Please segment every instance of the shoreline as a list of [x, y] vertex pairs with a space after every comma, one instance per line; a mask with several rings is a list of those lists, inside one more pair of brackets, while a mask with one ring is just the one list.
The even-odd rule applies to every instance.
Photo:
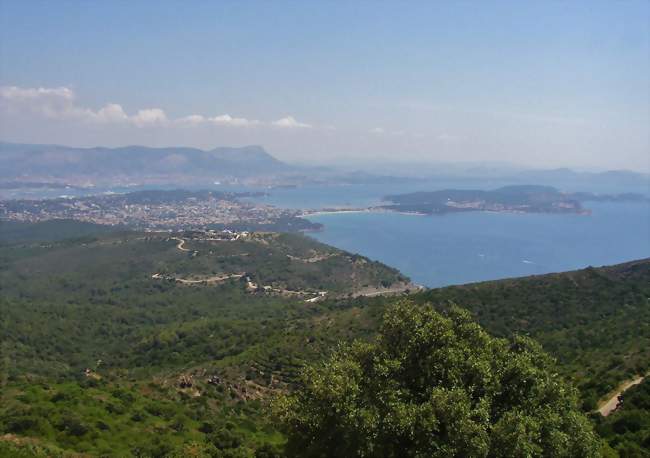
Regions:
[[467, 213], [513, 214], [526, 214], [549, 215], [565, 215], [588, 216], [592, 215], [591, 209], [587, 209], [580, 211], [557, 212], [531, 211], [526, 211], [511, 209], [496, 210], [488, 209], [478, 209], [437, 212], [428, 213], [412, 211], [402, 211], [375, 207], [371, 207], [366, 209], [353, 209], [347, 210], [343, 209], [331, 210], [325, 209], [323, 210], [305, 211], [295, 216], [301, 218], [307, 218], [311, 216], [342, 214], [375, 213], [391, 213], [412, 216], [442, 216], [450, 214]]
[[353, 209], [347, 210], [343, 209], [337, 210], [326, 210], [308, 211], [296, 216], [302, 218], [307, 218], [310, 216], [320, 216], [324, 215], [345, 214], [373, 213], [377, 214], [380, 213], [392, 213], [411, 216], [429, 216], [428, 214], [419, 212], [411, 212], [397, 211], [378, 208], [369, 208], [367, 209]]

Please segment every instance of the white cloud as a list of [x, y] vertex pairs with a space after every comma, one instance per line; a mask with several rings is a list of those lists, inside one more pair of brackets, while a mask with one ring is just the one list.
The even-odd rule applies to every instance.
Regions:
[[285, 128], [309, 128], [313, 127], [309, 124], [298, 122], [293, 116], [289, 116], [282, 118], [271, 123], [275, 126]]
[[233, 117], [228, 114], [219, 115], [212, 117], [207, 117], [197, 114], [193, 114], [173, 121], [179, 124], [187, 126], [207, 124], [222, 126], [243, 127], [261, 124], [260, 121], [243, 118]]
[[216, 116], [207, 120], [211, 122], [218, 125], [225, 125], [238, 127], [254, 125], [259, 124], [259, 121], [233, 117], [227, 114], [223, 114], [225, 115]]
[[74, 94], [72, 90], [66, 87], [52, 88], [22, 88], [14, 86], [5, 86], [0, 88], [0, 97], [11, 100], [29, 100], [47, 98], [58, 98], [70, 100], [74, 100]]
[[3, 106], [11, 112], [24, 111], [41, 115], [50, 118], [72, 117], [78, 114], [74, 104], [74, 94], [72, 90], [64, 87], [54, 88], [22, 88], [14, 86], [0, 87], [0, 99], [3, 103]]
[[93, 123], [112, 124], [125, 123], [141, 128], [163, 125], [175, 124], [181, 126], [192, 126], [205, 125], [235, 127], [244, 127], [260, 125], [270, 125], [285, 128], [311, 128], [311, 125], [297, 121], [293, 116], [288, 116], [270, 123], [266, 123], [241, 117], [234, 117], [229, 114], [216, 115], [212, 117], [194, 114], [175, 119], [169, 119], [162, 108], [152, 108], [140, 109], [133, 115], [128, 115], [121, 105], [116, 103], [110, 103], [96, 111], [76, 104], [76, 96], [73, 90], [67, 87], [47, 88], [23, 88], [15, 86], [0, 86], [0, 108], [12, 114], [21, 112], [59, 120], [73, 120]]
[[93, 123], [130, 123], [138, 127], [142, 127], [159, 124], [164, 124], [168, 122], [165, 112], [159, 108], [140, 109], [135, 115], [129, 116], [120, 104], [110, 103], [96, 111], [89, 108], [78, 106], [75, 102], [76, 97], [73, 90], [65, 87], [51, 88], [22, 88], [14, 86], [0, 87], [0, 105], [10, 113], [21, 112], [40, 115], [50, 119], [65, 120], [75, 120]]
[[129, 117], [128, 116], [123, 109], [121, 105], [117, 104], [110, 103], [104, 107], [99, 110], [96, 114], [96, 120], [101, 122], [105, 122], [109, 123], [114, 122], [123, 122], [128, 121]]
[[204, 116], [195, 114], [193, 115], [185, 116], [185, 117], [177, 119], [176, 122], [180, 124], [187, 125], [198, 125], [203, 123], [207, 120]]
[[130, 118], [136, 126], [141, 127], [150, 126], [148, 125], [164, 124], [168, 121], [167, 117], [165, 113], [162, 109], [156, 108], [152, 108], [148, 109], [143, 109], [138, 111], [136, 115], [135, 115]]

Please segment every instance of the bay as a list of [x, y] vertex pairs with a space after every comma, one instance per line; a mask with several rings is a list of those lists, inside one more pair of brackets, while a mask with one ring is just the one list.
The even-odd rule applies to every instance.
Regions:
[[526, 214], [475, 212], [428, 216], [419, 216], [394, 213], [340, 213], [312, 215], [309, 220], [324, 224], [323, 232], [309, 234], [320, 241], [349, 251], [359, 253], [397, 268], [418, 284], [433, 287], [570, 270], [618, 263], [650, 256], [650, 206], [643, 203], [590, 203], [591, 215]]

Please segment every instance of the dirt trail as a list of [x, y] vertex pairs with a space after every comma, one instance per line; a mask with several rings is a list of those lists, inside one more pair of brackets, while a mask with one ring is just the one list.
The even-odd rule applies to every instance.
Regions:
[[645, 377], [640, 376], [632, 380], [627, 381], [620, 386], [616, 393], [615, 393], [597, 410], [605, 417], [615, 411], [619, 404], [619, 396], [624, 392], [630, 388], [641, 383]]
[[306, 263], [314, 263], [322, 261], [328, 259], [332, 257], [337, 256], [337, 253], [327, 253], [325, 254], [315, 255], [309, 258], [302, 258], [294, 256], [287, 254], [286, 256], [290, 259], [294, 261]]
[[186, 248], [184, 248], [185, 240], [180, 238], [174, 237], [173, 237], [170, 239], [178, 241], [177, 247], [180, 251], [184, 251], [189, 252], [190, 250]]
[[171, 276], [166, 276], [160, 273], [156, 273], [151, 276], [152, 279], [172, 280], [179, 283], [186, 284], [204, 284], [219, 283], [231, 279], [238, 279], [244, 276], [242, 274], [232, 274], [218, 275], [207, 277], [200, 278], [196, 279], [185, 279], [177, 277]]
[[371, 297], [383, 295], [393, 295], [403, 293], [407, 291], [411, 291], [412, 292], [421, 290], [424, 287], [410, 283], [405, 284], [403, 283], [386, 288], [380, 287], [369, 287], [363, 288], [353, 293], [351, 297], [358, 297], [360, 296]]
[[178, 278], [173, 279], [177, 282], [185, 284], [192, 284], [213, 283], [217, 283], [222, 282], [226, 280], [233, 279], [238, 279], [244, 276], [242, 274], [230, 274], [226, 275], [207, 277], [203, 278], [194, 280]]

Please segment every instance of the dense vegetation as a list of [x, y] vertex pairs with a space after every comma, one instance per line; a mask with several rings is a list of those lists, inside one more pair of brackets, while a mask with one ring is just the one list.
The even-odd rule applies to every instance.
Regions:
[[12, 244], [22, 242], [50, 242], [97, 235], [125, 230], [121, 227], [109, 226], [70, 220], [56, 220], [48, 221], [37, 224], [13, 221], [8, 221], [0, 220], [0, 245]]
[[409, 303], [398, 303], [388, 309], [376, 340], [370, 343], [357, 341], [350, 346], [341, 348], [323, 365], [311, 368], [304, 373], [302, 387], [278, 402], [277, 409], [285, 424], [288, 437], [287, 455], [299, 457], [450, 457], [454, 456], [497, 457], [552, 456], [559, 457], [594, 457], [600, 447], [587, 418], [578, 410], [577, 394], [554, 373], [552, 360], [532, 340], [520, 337], [510, 340], [492, 338], [475, 323], [466, 311], [454, 307], [446, 317], [427, 307], [416, 307]]
[[[302, 364], [328, 351], [338, 342], [358, 334], [359, 326], [342, 324], [355, 319], [345, 310], [326, 324], [320, 322], [324, 309], [317, 303], [306, 304], [303, 298], [268, 291], [249, 291], [244, 278], [193, 286], [151, 278], [153, 273], [192, 278], [244, 271], [254, 283], [292, 290], [327, 291], [333, 296], [347, 296], [359, 288], [388, 286], [407, 280], [391, 268], [296, 235], [256, 234], [245, 240], [222, 242], [186, 239], [185, 251], [178, 250], [178, 241], [163, 234], [124, 232], [97, 234], [84, 224], [76, 229], [64, 222], [36, 225], [16, 243], [10, 230], [0, 251], [0, 382], [2, 388], [0, 407], [0, 436], [6, 434], [2, 447], [41, 447], [44, 454], [56, 454], [56, 447], [89, 453], [146, 456], [187, 455], [188, 443], [210, 455], [232, 453], [243, 455], [271, 453], [283, 440], [266, 419], [261, 406], [276, 392], [294, 383]], [[61, 241], [42, 241], [52, 232], [83, 236]]]
[[[205, 455], [222, 456], [231, 453], [250, 454], [253, 449], [278, 450], [283, 438], [260, 417], [260, 405], [258, 401], [242, 402], [226, 402], [226, 394], [215, 388], [202, 396], [194, 396], [154, 383], [128, 383], [89, 378], [85, 381], [58, 383], [33, 382], [28, 384], [12, 385], [4, 395], [6, 400], [0, 416], [3, 432], [10, 438], [38, 438], [36, 444], [56, 444], [58, 448], [107, 456], [187, 456], [186, 448], [195, 448]], [[3, 444], [8, 451], [11, 441], [0, 441], [0, 456], [8, 456], [3, 453]]]
[[[62, 222], [31, 226], [24, 231], [0, 230], [0, 456], [59, 456], [71, 451], [126, 456], [275, 456], [286, 441], [267, 414], [268, 399], [301, 386], [300, 368], [328, 357], [340, 341], [373, 341], [391, 297], [348, 297], [356, 289], [405, 281], [398, 272], [378, 263], [328, 247], [301, 236], [264, 234], [256, 241], [214, 242], [187, 239], [184, 252], [166, 235], [128, 232], [98, 233], [91, 226], [77, 227]], [[431, 304], [444, 312], [452, 301], [468, 309], [487, 331], [502, 338], [520, 334], [532, 336], [559, 361], [559, 371], [578, 383], [584, 410], [590, 410], [619, 383], [648, 369], [649, 354], [650, 260], [604, 268], [432, 290], [410, 296], [415, 304]], [[192, 286], [150, 277], [157, 272], [184, 278], [198, 278], [226, 272], [246, 272], [257, 284], [289, 289], [327, 290], [333, 293], [323, 302], [306, 303], [302, 297], [248, 290], [242, 279]], [[615, 450], [643, 448], [647, 437], [645, 426], [625, 432], [611, 423], [630, 406], [626, 395], [625, 406], [597, 427]], [[620, 456], [645, 456], [635, 451]]]
[[612, 390], [621, 382], [637, 374], [644, 374], [650, 370], [650, 259], [603, 268], [589, 268], [579, 271], [465, 285], [430, 290], [419, 295], [416, 300], [442, 305], [453, 301], [470, 310], [485, 328], [497, 336], [528, 335], [540, 342], [546, 350], [558, 358], [564, 373], [572, 377], [580, 389], [587, 411], [595, 408], [598, 399]]
[[[102, 236], [79, 238], [61, 242], [12, 244], [0, 249], [0, 306], [5, 354], [12, 356], [5, 372], [10, 376], [27, 373], [63, 376], [71, 371], [77, 373], [101, 360], [104, 368], [127, 368], [172, 367], [235, 355], [286, 328], [291, 319], [305, 314], [304, 296], [288, 297], [282, 293], [327, 291], [331, 296], [352, 294], [359, 289], [373, 286], [379, 288], [407, 280], [397, 271], [362, 257], [348, 254], [298, 235], [259, 234], [245, 240], [222, 242], [188, 240], [183, 252], [177, 248], [178, 241], [164, 234], [124, 232]], [[262, 291], [248, 291], [244, 277], [230, 279], [216, 284], [189, 286], [169, 280], [151, 278], [158, 272], [166, 278], [200, 279], [229, 274], [246, 274]], [[274, 287], [269, 294], [261, 286]]]
[[526, 185], [514, 185], [487, 191], [483, 190], [468, 190], [450, 189], [427, 192], [417, 192], [387, 196], [383, 199], [394, 203], [383, 207], [392, 210], [430, 214], [464, 211], [491, 210], [510, 210], [534, 212], [573, 213], [582, 211], [581, 203], [571, 195], [565, 194], [550, 186]]

